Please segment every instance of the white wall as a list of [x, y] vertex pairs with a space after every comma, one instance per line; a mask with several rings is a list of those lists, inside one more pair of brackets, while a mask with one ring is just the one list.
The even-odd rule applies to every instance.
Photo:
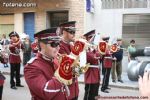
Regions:
[[111, 42], [114, 38], [121, 37], [122, 37], [122, 28], [123, 14], [131, 14], [146, 13], [150, 13], [150, 10], [145, 8], [129, 9], [101, 9], [101, 0], [94, 0], [95, 11], [94, 15], [93, 13], [90, 13], [86, 12], [85, 15], [85, 26], [84, 31], [85, 33], [93, 29], [97, 29], [96, 30], [97, 33], [101, 33], [102, 37], [104, 35], [109, 35], [111, 38]]
[[24, 26], [22, 25], [24, 25], [23, 18], [23, 13], [15, 13], [14, 16], [14, 32], [15, 30], [18, 34], [22, 34], [24, 30]]

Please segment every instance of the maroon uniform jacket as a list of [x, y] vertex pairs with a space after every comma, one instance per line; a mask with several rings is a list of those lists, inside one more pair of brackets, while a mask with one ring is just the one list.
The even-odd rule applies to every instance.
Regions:
[[90, 65], [89, 69], [87, 71], [84, 76], [85, 82], [86, 84], [90, 84], [99, 83], [100, 81], [100, 71], [98, 63], [98, 60], [100, 59], [96, 58], [97, 56], [96, 52], [92, 51], [88, 51], [90, 52], [87, 52], [87, 63], [91, 64]]
[[24, 48], [22, 43], [20, 41], [17, 45], [13, 45], [13, 42], [11, 42], [9, 48], [10, 51], [9, 60], [10, 63], [21, 63], [20, 53], [20, 49], [23, 49]]
[[[70, 85], [69, 86], [70, 93], [69, 100], [74, 98], [78, 96], [79, 92], [78, 82], [77, 77], [74, 82]], [[69, 55], [71, 51], [70, 45], [62, 41], [60, 43], [60, 48], [59, 53], [61, 54], [65, 54]]]
[[27, 83], [30, 90], [32, 96], [32, 100], [66, 100], [65, 92], [64, 91], [63, 84], [60, 83], [54, 76], [55, 70], [57, 69], [58, 65], [58, 63], [54, 61], [52, 63], [52, 60], [46, 60], [43, 58], [41, 53], [37, 53], [36, 57], [35, 57], [29, 61], [27, 65], [25, 66], [24, 71], [25, 79]]

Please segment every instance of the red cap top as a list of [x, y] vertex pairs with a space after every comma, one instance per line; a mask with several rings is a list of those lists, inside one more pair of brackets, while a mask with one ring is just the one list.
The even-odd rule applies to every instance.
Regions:
[[50, 41], [59, 41], [60, 39], [59, 35], [56, 33], [56, 28], [51, 28], [49, 29], [43, 30], [35, 34], [34, 33], [34, 38], [38, 38], [39, 41], [43, 41], [47, 42]]
[[59, 28], [59, 33], [62, 34], [62, 30], [64, 30], [70, 33], [73, 32], [74, 34], [76, 29], [75, 26], [76, 21], [69, 21], [71, 22], [67, 22], [60, 24], [58, 30]]

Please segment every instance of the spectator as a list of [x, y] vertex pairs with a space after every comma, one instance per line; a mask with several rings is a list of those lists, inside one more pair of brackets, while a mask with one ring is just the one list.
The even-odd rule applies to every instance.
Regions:
[[31, 42], [28, 35], [27, 35], [25, 39], [25, 41], [23, 41], [24, 48], [23, 53], [23, 65], [24, 65], [30, 60], [31, 56]]
[[130, 46], [129, 44], [127, 51], [128, 49], [128, 60], [130, 63], [130, 60], [134, 59], [132, 56], [132, 54], [136, 52], [135, 41], [136, 40], [131, 40], [130, 42]]
[[4, 33], [2, 36], [1, 44], [4, 50], [6, 50], [4, 49], [8, 50], [9, 41], [10, 40], [6, 39], [6, 35]]
[[4, 67], [8, 67], [8, 63], [7, 65], [8, 61], [8, 54], [9, 50], [8, 49], [9, 41], [10, 40], [6, 39], [6, 35], [4, 34], [3, 33], [1, 42], [2, 48], [2, 53], [1, 51], [2, 58], [1, 62], [3, 63]]

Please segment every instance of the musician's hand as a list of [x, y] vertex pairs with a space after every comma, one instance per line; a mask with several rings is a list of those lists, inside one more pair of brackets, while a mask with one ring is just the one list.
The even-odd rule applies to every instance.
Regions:
[[113, 60], [117, 60], [116, 56], [115, 58], [114, 56]]
[[16, 43], [12, 43], [12, 45], [16, 45]]
[[35, 47], [34, 50], [38, 50], [38, 47]]
[[11, 43], [15, 46], [17, 45], [21, 42], [19, 40], [18, 42], [15, 43]]
[[100, 59], [102, 57], [93, 57], [96, 59]]

